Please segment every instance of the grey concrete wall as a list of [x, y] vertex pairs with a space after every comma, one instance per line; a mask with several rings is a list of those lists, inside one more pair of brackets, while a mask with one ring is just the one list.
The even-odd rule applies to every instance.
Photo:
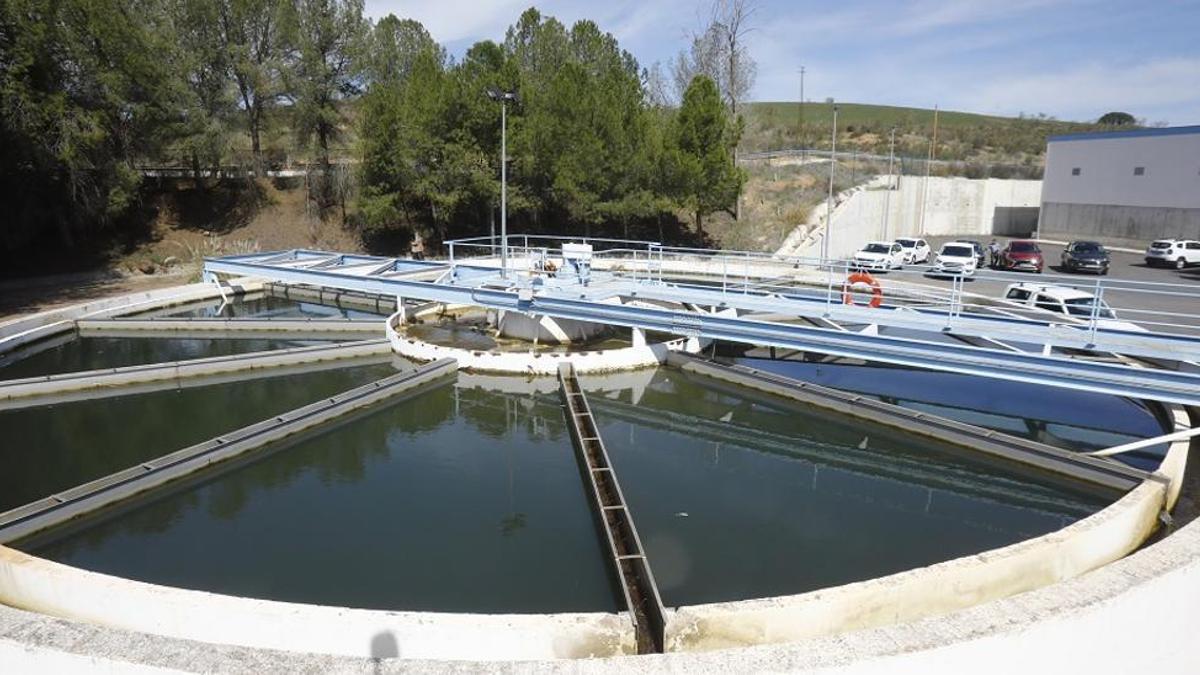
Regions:
[[[1042, 188], [1042, 181], [990, 179], [904, 177], [897, 190], [889, 192], [883, 188], [887, 177], [878, 177], [865, 186], [843, 193], [843, 200], [833, 211], [829, 253], [833, 257], [848, 256], [870, 240], [888, 240], [902, 236], [972, 235], [980, 237], [995, 234], [1026, 236], [1035, 229]], [[776, 253], [782, 255], [816, 256], [820, 253], [825, 207], [813, 208], [810, 219], [818, 225], [801, 225]], [[801, 231], [806, 235], [814, 228], [818, 229], [815, 236], [801, 237]]]
[[1075, 204], [1056, 202], [1046, 202], [1042, 206], [1038, 233], [1044, 238], [1085, 238], [1098, 239], [1113, 245], [1145, 246], [1151, 240], [1163, 238], [1200, 238], [1200, 208], [1189, 209], [1158, 207], [1118, 206], [1098, 204]]
[[[1052, 139], [1048, 143], [1043, 195], [1044, 202], [1079, 204], [1098, 204], [1185, 209], [1200, 209], [1200, 127], [1150, 131], [1153, 135], [1096, 134], [1081, 138]], [[1138, 167], [1143, 169], [1141, 176], [1134, 173]]]

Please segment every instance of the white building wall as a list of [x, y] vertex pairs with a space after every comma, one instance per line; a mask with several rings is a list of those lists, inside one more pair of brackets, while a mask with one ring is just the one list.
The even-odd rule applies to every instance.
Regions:
[[[1048, 203], [1111, 205], [1162, 208], [1200, 208], [1200, 126], [1127, 133], [1138, 135], [1100, 134], [1051, 138], [1048, 144], [1042, 201]], [[1134, 175], [1137, 167], [1144, 167], [1144, 175]], [[1079, 169], [1079, 175], [1073, 175], [1073, 169]]]

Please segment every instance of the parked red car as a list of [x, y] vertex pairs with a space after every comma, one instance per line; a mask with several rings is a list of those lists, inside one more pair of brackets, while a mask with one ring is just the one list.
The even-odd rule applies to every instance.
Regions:
[[1044, 266], [1044, 261], [1042, 253], [1036, 242], [1028, 240], [1013, 240], [1000, 252], [999, 267], [1002, 269], [1016, 271], [1032, 271], [1038, 273], [1042, 273]]

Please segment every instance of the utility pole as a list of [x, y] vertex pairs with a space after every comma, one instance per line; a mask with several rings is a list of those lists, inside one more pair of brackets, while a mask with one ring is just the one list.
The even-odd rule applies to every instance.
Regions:
[[893, 189], [893, 171], [894, 161], [895, 133], [896, 129], [893, 127], [890, 133], [890, 143], [888, 173], [888, 182], [885, 194], [885, 202], [883, 216], [883, 231], [881, 239], [888, 240], [888, 225], [890, 206], [890, 194]]
[[827, 215], [824, 235], [822, 239], [822, 263], [828, 263], [829, 255], [829, 241], [831, 236], [832, 216], [832, 207], [834, 184], [834, 173], [836, 162], [836, 145], [838, 105], [833, 105], [833, 119], [831, 141], [829, 183], [827, 201]]
[[507, 237], [506, 202], [506, 170], [507, 164], [506, 141], [506, 102], [518, 100], [516, 93], [511, 91], [503, 91], [496, 88], [488, 88], [487, 94], [492, 100], [501, 102], [502, 110], [502, 133], [500, 158], [501, 162], [501, 179], [502, 183], [501, 202], [501, 249], [502, 259], [501, 278], [507, 278], [508, 242]]
[[798, 142], [801, 147], [802, 159], [806, 160], [807, 156], [807, 149], [804, 140], [804, 108], [805, 104], [804, 83], [806, 68], [802, 65], [800, 68], [800, 94], [799, 113]]
[[928, 184], [930, 176], [932, 162], [935, 156], [935, 151], [938, 121], [938, 107], [935, 103], [934, 113], [933, 136], [930, 143], [928, 156], [926, 166], [926, 172], [922, 187], [922, 193], [921, 208], [919, 220], [919, 230], [918, 234], [924, 235], [925, 231], [925, 227], [928, 193]]

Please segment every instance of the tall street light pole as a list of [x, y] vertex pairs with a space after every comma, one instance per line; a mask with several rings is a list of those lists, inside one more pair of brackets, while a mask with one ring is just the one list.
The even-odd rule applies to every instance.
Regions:
[[488, 88], [487, 94], [492, 100], [501, 102], [502, 112], [502, 133], [500, 158], [502, 187], [501, 196], [501, 243], [502, 263], [501, 276], [507, 278], [508, 241], [507, 236], [506, 199], [506, 173], [507, 163], [506, 140], [506, 107], [508, 102], [517, 100], [516, 92], [510, 91], [504, 91], [497, 88]]
[[829, 241], [831, 236], [832, 216], [832, 208], [834, 184], [834, 173], [836, 162], [836, 147], [837, 125], [838, 105], [833, 105], [833, 118], [831, 142], [829, 187], [827, 201], [827, 214], [824, 237], [822, 239], [822, 262], [827, 264], [829, 257]]
[[807, 159], [807, 154], [806, 147], [804, 141], [804, 108], [805, 104], [804, 87], [804, 79], [806, 70], [805, 66], [800, 66], [800, 93], [799, 116], [798, 141], [801, 147], [802, 159]]
[[890, 143], [888, 173], [888, 183], [885, 194], [885, 201], [883, 217], [883, 231], [881, 239], [888, 240], [888, 227], [890, 200], [890, 194], [893, 189], [893, 177], [895, 134], [896, 128], [892, 127], [890, 135]]

